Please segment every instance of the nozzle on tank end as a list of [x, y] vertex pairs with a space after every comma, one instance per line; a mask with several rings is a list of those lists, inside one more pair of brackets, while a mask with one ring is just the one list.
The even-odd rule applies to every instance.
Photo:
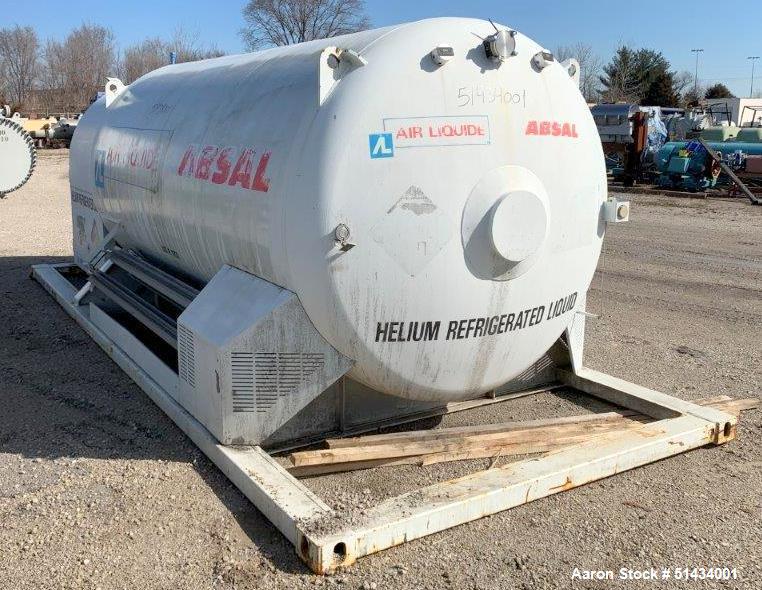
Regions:
[[516, 31], [504, 29], [498, 31], [496, 26], [496, 33], [484, 39], [483, 44], [485, 51], [487, 57], [493, 61], [501, 63], [507, 60], [509, 57], [517, 55], [516, 48], [516, 40], [515, 42]]

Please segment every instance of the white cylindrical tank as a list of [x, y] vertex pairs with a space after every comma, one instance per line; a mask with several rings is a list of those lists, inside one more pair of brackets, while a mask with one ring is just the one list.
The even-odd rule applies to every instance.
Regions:
[[161, 68], [91, 106], [81, 120], [72, 143], [70, 175], [73, 195], [92, 194], [92, 206], [108, 226], [122, 224], [121, 245], [135, 248], [155, 261], [206, 282], [227, 263], [295, 292], [318, 331], [339, 351], [356, 362], [349, 376], [381, 392], [421, 400], [457, 400], [491, 390], [521, 373], [548, 350], [572, 321], [594, 274], [604, 232], [601, 210], [607, 194], [602, 147], [588, 107], [568, 72], [533, 40], [482, 20], [439, 18], [259, 52]]

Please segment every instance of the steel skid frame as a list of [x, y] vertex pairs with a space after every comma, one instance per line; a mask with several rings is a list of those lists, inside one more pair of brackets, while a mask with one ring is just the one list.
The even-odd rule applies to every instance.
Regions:
[[657, 420], [640, 429], [629, 431], [613, 438], [579, 444], [550, 454], [478, 472], [457, 479], [434, 484], [389, 499], [364, 512], [360, 520], [347, 521], [258, 446], [236, 447], [221, 445], [204, 426], [174, 400], [168, 392], [177, 376], [122, 326], [92, 305], [79, 305], [76, 288], [61, 274], [75, 265], [34, 265], [32, 275], [94, 340], [179, 427], [294, 546], [299, 557], [317, 574], [327, 574], [355, 562], [358, 558], [563, 491], [708, 444], [721, 444], [735, 438], [736, 416], [712, 408], [697, 405], [581, 366], [581, 350], [568, 369], [557, 370], [558, 382], [605, 401], [649, 416]]

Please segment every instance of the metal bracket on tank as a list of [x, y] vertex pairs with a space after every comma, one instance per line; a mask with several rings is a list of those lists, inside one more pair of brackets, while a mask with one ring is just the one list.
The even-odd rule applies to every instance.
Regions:
[[344, 49], [333, 46], [322, 50], [319, 57], [319, 103], [322, 105], [325, 100], [332, 91], [338, 82], [346, 75], [352, 71], [367, 64], [367, 60], [355, 51], [350, 49]]
[[580, 66], [578, 61], [574, 58], [569, 58], [559, 63], [567, 72], [569, 76], [574, 82], [579, 89], [580, 85]]
[[118, 98], [127, 87], [119, 78], [107, 78], [107, 82], [105, 88], [105, 105], [108, 109], [114, 101]]

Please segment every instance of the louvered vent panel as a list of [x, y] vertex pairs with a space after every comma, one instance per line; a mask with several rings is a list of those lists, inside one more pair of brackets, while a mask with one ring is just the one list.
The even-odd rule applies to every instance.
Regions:
[[258, 411], [264, 411], [273, 406], [277, 400], [278, 394], [278, 357], [277, 353], [255, 353], [255, 377], [256, 407]]
[[553, 365], [552, 357], [546, 354], [535, 362], [527, 369], [504, 385], [497, 387], [494, 392], [498, 395], [519, 391], [528, 387], [547, 381], [547, 376], [550, 375], [550, 369]]
[[232, 397], [233, 412], [255, 412], [254, 379], [254, 366], [253, 361], [254, 357], [253, 353], [247, 352], [237, 352], [233, 351], [231, 357]]
[[262, 352], [254, 353], [254, 373], [255, 407], [257, 411], [263, 412], [274, 406], [278, 399], [286, 396], [297, 390], [311, 375], [323, 369], [324, 361], [324, 355], [320, 353]]
[[195, 344], [193, 332], [185, 326], [178, 324], [178, 371], [181, 378], [192, 387], [196, 388]]

